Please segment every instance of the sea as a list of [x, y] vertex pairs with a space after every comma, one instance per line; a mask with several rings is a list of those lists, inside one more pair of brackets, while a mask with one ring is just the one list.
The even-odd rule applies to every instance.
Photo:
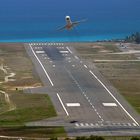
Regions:
[[[0, 0], [0, 42], [87, 42], [108, 40], [117, 39], [123, 39], [127, 36], [131, 34], [136, 32], [140, 32], [140, 0]], [[87, 19], [86, 22], [80, 24], [72, 30], [68, 31], [67, 30], [59, 31], [57, 29], [65, 24], [65, 16], [69, 15], [72, 21], [82, 20], [83, 19]]]

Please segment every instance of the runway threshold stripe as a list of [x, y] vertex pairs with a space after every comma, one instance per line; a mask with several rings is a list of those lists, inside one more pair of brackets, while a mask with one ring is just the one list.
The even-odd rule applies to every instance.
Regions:
[[72, 52], [69, 47], [66, 47], [68, 51], [72, 54]]
[[69, 115], [69, 114], [64, 105], [58, 93], [57, 92], [57, 96], [65, 112], [68, 117]]
[[48, 74], [43, 65], [35, 53], [31, 45], [29, 44], [30, 47], [34, 55], [38, 61], [45, 73], [50, 82], [53, 87], [54, 85], [51, 79]]
[[91, 70], [89, 71], [96, 79], [105, 89], [112, 97], [120, 106], [129, 117], [138, 125], [136, 126], [140, 126], [139, 124], [129, 113], [121, 104], [116, 98], [109, 90], [102, 82]]

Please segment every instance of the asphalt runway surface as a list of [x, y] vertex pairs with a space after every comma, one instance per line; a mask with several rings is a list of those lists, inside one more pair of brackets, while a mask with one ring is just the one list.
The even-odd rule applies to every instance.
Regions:
[[79, 58], [74, 48], [68, 44], [58, 43], [32, 43], [28, 44], [24, 44], [27, 52], [31, 58], [40, 77], [44, 85], [44, 87], [33, 89], [29, 89], [25, 92], [34, 93], [46, 93], [50, 96], [53, 103], [55, 107], [58, 117], [53, 119], [34, 122], [29, 123], [28, 125], [39, 125], [43, 126], [52, 125], [61, 125], [65, 127], [69, 135], [85, 135], [94, 134], [96, 135], [100, 133], [101, 135], [108, 134], [117, 135], [115, 134], [121, 135], [127, 133], [136, 135], [140, 134], [139, 123], [139, 117], [133, 110], [129, 105], [119, 94], [116, 89], [105, 80], [95, 67], [92, 67], [86, 64], [86, 62]]

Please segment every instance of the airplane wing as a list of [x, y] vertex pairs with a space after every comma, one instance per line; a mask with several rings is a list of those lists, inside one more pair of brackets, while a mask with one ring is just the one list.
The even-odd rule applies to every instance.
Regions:
[[78, 23], [86, 22], [88, 20], [86, 19], [82, 19], [84, 20], [76, 21], [72, 23], [74, 26], [80, 24]]
[[56, 30], [59, 31], [64, 30], [66, 28], [66, 24], [65, 26], [60, 27]]

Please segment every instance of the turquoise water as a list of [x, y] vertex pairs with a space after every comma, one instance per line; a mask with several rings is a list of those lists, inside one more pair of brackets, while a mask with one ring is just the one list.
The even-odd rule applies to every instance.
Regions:
[[[109, 39], [119, 39], [123, 38], [128, 35], [135, 32], [140, 32], [140, 15], [139, 17], [140, 9], [140, 0], [80, 0], [23, 0], [25, 1], [17, 0], [2, 0], [0, 4], [0, 42], [43, 42], [47, 41], [50, 42], [56, 41], [56, 42], [60, 41], [64, 41], [68, 42], [73, 41], [77, 42], [78, 41], [93, 41]], [[65, 25], [65, 19], [64, 19], [66, 15], [69, 15], [73, 21], [82, 19], [87, 18], [88, 20], [84, 23], [81, 24], [71, 31], [57, 31], [56, 29], [61, 26]]]

